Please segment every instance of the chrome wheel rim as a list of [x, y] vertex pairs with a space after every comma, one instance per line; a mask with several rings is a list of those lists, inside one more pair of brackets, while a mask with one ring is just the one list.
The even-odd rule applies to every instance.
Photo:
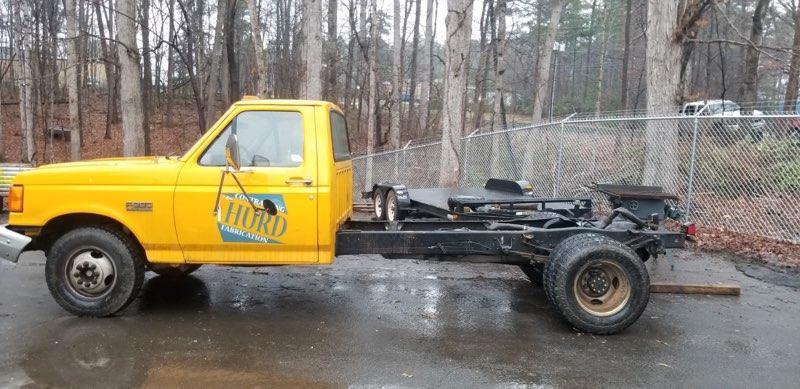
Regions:
[[107, 253], [95, 247], [92, 247], [79, 250], [72, 254], [65, 267], [67, 283], [72, 291], [78, 295], [90, 298], [96, 298], [104, 296], [112, 289], [116, 282], [116, 273], [113, 261]]
[[388, 199], [387, 202], [387, 220], [392, 221], [396, 220], [397, 208], [397, 203], [393, 194], [390, 194]]
[[574, 297], [581, 308], [592, 315], [601, 317], [610, 316], [622, 310], [627, 304], [631, 296], [631, 284], [624, 270], [617, 264], [606, 260], [602, 260], [584, 266], [578, 273], [573, 286]]
[[383, 198], [379, 192], [375, 194], [374, 199], [374, 211], [375, 215], [379, 220], [383, 218]]

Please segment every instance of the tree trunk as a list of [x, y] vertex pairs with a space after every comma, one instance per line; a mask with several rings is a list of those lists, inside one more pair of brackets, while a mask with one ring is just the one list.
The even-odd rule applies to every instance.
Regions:
[[72, 161], [78, 161], [81, 157], [81, 130], [82, 126], [81, 119], [80, 81], [78, 75], [78, 67], [80, 64], [78, 48], [79, 31], [75, 4], [75, 0], [65, 0], [65, 6], [67, 53], [66, 82], [68, 91], [69, 111], [70, 141], [70, 157]]
[[[205, 122], [208, 127], [217, 120], [216, 105], [216, 95], [224, 45], [223, 28], [224, 27], [227, 13], [226, 12], [228, 0], [218, 0], [214, 39], [211, 56], [211, 64], [210, 71], [206, 80], [205, 90], [206, 94], [205, 115]], [[201, 133], [207, 129], [203, 128]]]
[[318, 100], [322, 98], [322, 83], [321, 79], [322, 61], [321, 12], [321, 0], [303, 0], [303, 4], [304, 20], [302, 24], [302, 34], [304, 41], [304, 52], [303, 56], [305, 64], [304, 81], [303, 86], [302, 97], [306, 99]]
[[239, 69], [239, 61], [235, 47], [236, 43], [236, 10], [237, 0], [228, 0], [227, 11], [223, 32], [225, 41], [225, 52], [227, 76], [227, 92], [226, 94], [229, 106], [241, 98], [240, 78]]
[[150, 46], [150, 18], [149, 14], [150, 10], [150, 0], [141, 0], [141, 10], [140, 8], [141, 22], [142, 52], [143, 76], [141, 82], [142, 88], [141, 92], [142, 96], [143, 119], [144, 141], [144, 155], [150, 155], [150, 119], [152, 115], [152, 66]]
[[493, 0], [486, 0], [483, 7], [479, 25], [480, 30], [479, 34], [480, 35], [478, 68], [475, 74], [474, 83], [475, 91], [473, 97], [473, 106], [472, 110], [473, 116], [473, 130], [478, 130], [483, 123], [483, 117], [486, 93], [486, 85], [490, 64], [490, 49], [487, 45], [487, 36], [494, 27]]
[[[106, 34], [104, 24], [104, 15], [101, 9], [99, 0], [94, 0], [93, 3], [97, 20], [100, 38], [99, 40], [103, 61], [106, 83], [106, 104], [105, 139], [110, 139], [110, 128], [112, 120], [112, 113], [116, 105], [113, 92], [114, 76], [114, 60], [109, 52]], [[109, 25], [109, 35], [112, 35], [111, 31]]]
[[[507, 5], [506, 0], [497, 0], [495, 13], [497, 26], [496, 31], [496, 36], [494, 40], [494, 66], [495, 88], [493, 110], [491, 123], [493, 132], [505, 128], [507, 124], [504, 107], [504, 97], [505, 83], [504, 76], [506, 68], [505, 58], [506, 46], [507, 42], [506, 37], [506, 27]], [[490, 169], [491, 177], [495, 177], [500, 178], [504, 176], [501, 172], [501, 136], [497, 134], [492, 137], [491, 162]]]
[[552, 3], [552, 9], [545, 39], [540, 49], [540, 54], [536, 74], [534, 78], [533, 105], [532, 121], [535, 123], [541, 121], [542, 115], [543, 102], [547, 91], [547, 87], [550, 83], [551, 58], [558, 31], [558, 27], [560, 20], [564, 4], [564, 0], [554, 0]]
[[250, 21], [252, 32], [252, 37], [254, 45], [255, 63], [256, 61], [257, 82], [256, 95], [262, 98], [268, 98], [268, 83], [266, 59], [266, 54], [263, 45], [261, 26], [261, 21], [257, 6], [258, 0], [247, 0], [250, 17]]
[[[648, 95], [647, 102], [647, 113], [652, 116], [663, 114], [665, 109], [672, 112], [676, 102], [680, 100], [680, 68], [682, 53], [682, 45], [675, 40], [675, 35], [678, 10], [678, 2], [655, 0], [648, 0], [648, 10], [646, 34], [648, 39], [646, 52], [647, 86]], [[677, 134], [676, 123], [651, 121], [647, 123], [644, 175], [643, 184], [663, 186], [669, 191], [673, 190], [677, 179], [677, 158], [675, 154]]]
[[750, 35], [750, 44], [748, 45], [744, 64], [743, 79], [740, 89], [740, 101], [744, 104], [742, 108], [743, 114], [752, 114], [753, 110], [753, 106], [757, 103], [758, 97], [757, 91], [758, 81], [758, 71], [759, 59], [764, 30], [763, 19], [769, 8], [769, 4], [771, 0], [758, 0], [752, 19], [752, 25]]
[[402, 31], [401, 24], [402, 16], [400, 0], [394, 0], [393, 29], [392, 83], [392, 97], [391, 112], [389, 132], [389, 144], [392, 149], [398, 149], [400, 146], [400, 132], [401, 100], [401, 94], [403, 77], [402, 70], [402, 54], [401, 50], [402, 42]]
[[118, 0], [117, 4], [116, 23], [118, 31], [118, 45], [121, 73], [120, 95], [121, 105], [123, 141], [123, 156], [139, 156], [145, 154], [145, 131], [144, 114], [142, 104], [140, 58], [136, 40], [136, 0]]
[[460, 176], [461, 139], [464, 127], [463, 116], [465, 102], [464, 97], [467, 86], [466, 72], [469, 65], [470, 44], [473, 0], [448, 0], [447, 8], [448, 12], [446, 17], [447, 39], [445, 43], [445, 78], [442, 114], [442, 132], [439, 185], [445, 187], [452, 187], [458, 184]]
[[[375, 135], [379, 133], [378, 122], [376, 116], [378, 100], [377, 81], [377, 62], [379, 37], [378, 32], [378, 21], [377, 0], [370, 0], [370, 24], [369, 35], [370, 39], [367, 66], [368, 68], [368, 90], [367, 119], [367, 154], [373, 154], [375, 147]], [[372, 158], [368, 158], [367, 162], [365, 182], [365, 189], [371, 188], [373, 184], [372, 173]]]
[[497, 26], [497, 30], [495, 42], [495, 92], [493, 109], [492, 130], [496, 131], [500, 129], [505, 129], [507, 124], [503, 104], [505, 89], [505, 81], [504, 77], [506, 69], [505, 55], [507, 42], [506, 33], [507, 0], [497, 0], [496, 10]]
[[427, 0], [426, 7], [425, 37], [420, 62], [421, 66], [420, 73], [420, 107], [418, 133], [418, 137], [423, 138], [428, 135], [428, 126], [430, 122], [430, 96], [433, 74], [433, 64], [434, 26], [435, 20], [434, 16], [435, 4], [435, 0]]
[[175, 18], [174, 16], [175, 0], [168, 0], [168, 15], [169, 25], [168, 38], [170, 42], [167, 51], [166, 88], [165, 92], [166, 98], [166, 107], [164, 113], [164, 119], [166, 129], [171, 129], [172, 125], [172, 111], [174, 95], [173, 87], [174, 57], [175, 53], [174, 44], [176, 43]]
[[787, 113], [795, 113], [798, 99], [798, 90], [800, 87], [800, 2], [799, 0], [795, 10], [794, 31], [793, 46], [789, 71], [789, 76], [786, 88], [784, 106], [784, 111]]
[[411, 62], [409, 75], [410, 79], [409, 84], [409, 104], [407, 116], [405, 123], [405, 132], [413, 139], [417, 130], [413, 127], [419, 122], [415, 117], [416, 92], [418, 75], [417, 73], [419, 68], [418, 59], [420, 31], [421, 5], [422, 0], [413, 0], [415, 3], [415, 16], [413, 29]]
[[34, 129], [33, 88], [33, 73], [31, 55], [31, 45], [30, 41], [32, 13], [29, 4], [25, 0], [17, 2], [17, 9], [12, 12], [14, 21], [13, 29], [15, 34], [18, 67], [18, 77], [20, 124], [23, 133], [22, 142], [22, 162], [32, 163], [35, 155], [35, 146], [33, 133]]
[[327, 14], [327, 45], [326, 86], [325, 99], [338, 104], [337, 84], [338, 70], [338, 38], [337, 34], [338, 0], [329, 0]]
[[609, 37], [609, 29], [607, 25], [608, 15], [608, 3], [606, 0], [603, 5], [602, 24], [602, 39], [601, 54], [597, 79], [597, 89], [594, 108], [595, 116], [599, 116], [602, 107], [603, 91], [605, 64], [607, 54]]
[[624, 110], [628, 110], [628, 97], [629, 93], [628, 89], [629, 79], [629, 68], [631, 45], [631, 30], [632, 8], [632, 0], [626, 0], [625, 16], [624, 35], [623, 49], [621, 89], [621, 108]]
[[590, 82], [590, 78], [589, 77], [591, 73], [590, 67], [593, 59], [593, 52], [596, 21], [597, 0], [592, 0], [590, 19], [590, 24], [589, 26], [586, 59], [584, 68], [583, 99], [580, 104], [584, 104], [588, 99], [588, 94]]

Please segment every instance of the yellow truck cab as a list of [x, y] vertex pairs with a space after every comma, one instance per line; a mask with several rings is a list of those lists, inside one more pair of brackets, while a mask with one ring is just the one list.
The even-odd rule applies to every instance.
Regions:
[[[135, 294], [129, 294], [142, 283], [143, 261], [152, 269], [164, 273], [188, 272], [203, 264], [259, 265], [306, 264], [328, 264], [333, 261], [336, 230], [352, 213], [352, 167], [345, 119], [340, 109], [328, 102], [245, 99], [236, 103], [181, 157], [114, 158], [47, 165], [16, 176], [9, 197], [9, 226], [1, 231], [0, 257], [16, 262], [21, 250], [42, 249], [48, 254], [48, 284], [59, 303], [72, 313], [104, 315], [112, 314], [125, 306]], [[238, 135], [241, 164], [236, 176], [220, 174], [226, 167], [225, 145], [232, 131]], [[110, 304], [100, 303], [117, 285], [126, 290]], [[261, 203], [266, 200], [275, 207], [273, 213], [250, 207], [251, 202]], [[135, 274], [125, 274], [120, 267], [136, 269]], [[118, 257], [131, 259], [124, 264]]]

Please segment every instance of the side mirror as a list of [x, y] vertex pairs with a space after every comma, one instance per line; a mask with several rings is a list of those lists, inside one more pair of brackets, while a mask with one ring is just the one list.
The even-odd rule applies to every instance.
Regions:
[[241, 162], [240, 158], [238, 138], [237, 134], [234, 132], [229, 135], [226, 144], [225, 149], [226, 163], [228, 167], [235, 171], [239, 171], [241, 167]]

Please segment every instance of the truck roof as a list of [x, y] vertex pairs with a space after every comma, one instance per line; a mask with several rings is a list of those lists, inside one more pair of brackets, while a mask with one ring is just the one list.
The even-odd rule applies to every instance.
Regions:
[[336, 105], [330, 102], [319, 100], [310, 100], [288, 99], [260, 99], [254, 96], [244, 96], [241, 100], [234, 103], [236, 105], [272, 105], [313, 106]]

